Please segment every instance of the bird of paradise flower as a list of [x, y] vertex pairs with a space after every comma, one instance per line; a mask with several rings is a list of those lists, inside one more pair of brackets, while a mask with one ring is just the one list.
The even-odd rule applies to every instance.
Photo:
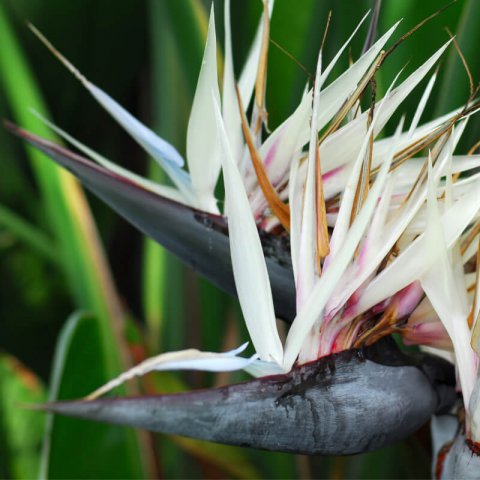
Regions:
[[[369, 14], [365, 16], [329, 64], [324, 66], [321, 46], [313, 86], [306, 90], [296, 110], [266, 138], [265, 90], [270, 18], [274, 1], [264, 2], [264, 12], [247, 62], [237, 84], [233, 71], [229, 2], [225, 1], [225, 59], [222, 96], [218, 84], [215, 20], [212, 8], [205, 50], [187, 131], [187, 171], [177, 150], [142, 124], [85, 77], [33, 27], [34, 32], [126, 130], [160, 164], [175, 186], [159, 185], [114, 164], [43, 118], [46, 123], [89, 158], [84, 158], [20, 130], [9, 127], [76, 174], [90, 188], [146, 233], [164, 243], [210, 278], [232, 277], [255, 352], [250, 358], [240, 356], [247, 344], [226, 354], [191, 350], [159, 354], [129, 370], [91, 394], [88, 402], [51, 405], [51, 410], [118, 422], [127, 404], [93, 400], [134, 376], [156, 370], [195, 369], [214, 371], [244, 370], [261, 379], [228, 391], [231, 396], [247, 392], [258, 400], [267, 391], [266, 409], [272, 408], [272, 386], [279, 390], [273, 404], [281, 410], [292, 397], [282, 387], [310, 389], [303, 378], [328, 378], [337, 402], [343, 392], [324, 368], [326, 364], [341, 369], [342, 363], [364, 373], [350, 378], [351, 384], [366, 389], [361, 376], [380, 375], [364, 400], [374, 398], [373, 409], [390, 398], [380, 396], [382, 376], [392, 375], [398, 384], [402, 375], [422, 392], [426, 388], [415, 374], [427, 372], [430, 359], [410, 370], [392, 369], [369, 360], [365, 364], [345, 352], [367, 347], [398, 331], [406, 344], [420, 344], [453, 352], [466, 413], [465, 433], [471, 449], [478, 455], [480, 436], [480, 384], [478, 376], [480, 289], [480, 238], [479, 156], [453, 154], [470, 116], [477, 111], [474, 92], [463, 107], [425, 124], [419, 124], [438, 73], [431, 75], [409, 127], [402, 117], [393, 136], [375, 140], [402, 102], [428, 74], [453, 40], [448, 42], [396, 87], [400, 71], [382, 99], [363, 111], [361, 100], [369, 84], [374, 92], [374, 76], [392, 50], [383, 50], [398, 26], [397, 22], [340, 76], [327, 84], [331, 72]], [[233, 440], [230, 421], [214, 435], [183, 425], [192, 420], [186, 407], [198, 400], [203, 409], [219, 400], [212, 394], [186, 395], [187, 404], [176, 410], [185, 423], [154, 425], [152, 412], [132, 423], [148, 428], [280, 450], [332, 453], [324, 439], [333, 431], [326, 429], [323, 440], [287, 442], [271, 423], [260, 440], [247, 427], [247, 435]], [[288, 238], [292, 266], [274, 262], [279, 250], [267, 254], [261, 236]], [[356, 437], [340, 453], [351, 453], [377, 447], [408, 434], [419, 426], [416, 419], [408, 428], [367, 446]], [[403, 408], [423, 420], [446, 405], [436, 402]], [[228, 225], [228, 245], [209, 252], [201, 232], [210, 232], [219, 245]], [[225, 189], [225, 206], [222, 218], [214, 191], [222, 170]], [[276, 313], [293, 322], [283, 345], [276, 324]], [[210, 260], [216, 256], [227, 260], [219, 273]], [[325, 406], [325, 384], [317, 394], [318, 408]], [[253, 103], [251, 119], [247, 120], [246, 107]], [[189, 242], [200, 252], [186, 252]], [[160, 404], [172, 408], [173, 404], [163, 398]], [[451, 389], [444, 402], [452, 405]], [[160, 225], [168, 217], [174, 226]], [[379, 432], [373, 426], [368, 441]], [[188, 239], [188, 225], [192, 226], [193, 238]], [[413, 157], [426, 149], [426, 156]]]

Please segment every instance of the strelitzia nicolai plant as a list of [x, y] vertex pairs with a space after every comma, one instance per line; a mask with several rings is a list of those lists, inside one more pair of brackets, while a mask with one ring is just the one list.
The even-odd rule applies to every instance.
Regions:
[[[217, 80], [215, 24], [212, 10], [205, 53], [192, 109], [187, 136], [188, 175], [178, 152], [128, 114], [121, 106], [83, 76], [44, 40], [88, 90], [162, 166], [177, 188], [159, 186], [111, 163], [55, 126], [51, 126], [87, 156], [89, 160], [13, 127], [12, 129], [76, 174], [84, 183], [128, 219], [229, 291], [236, 289], [256, 354], [248, 359], [240, 356], [245, 346], [225, 354], [190, 350], [165, 354], [149, 359], [98, 390], [86, 401], [50, 405], [54, 411], [240, 445], [307, 453], [354, 453], [377, 448], [412, 433], [434, 413], [447, 411], [454, 402], [453, 380], [447, 364], [427, 355], [409, 359], [381, 338], [399, 331], [407, 342], [453, 349], [466, 412], [465, 432], [473, 452], [478, 446], [478, 261], [474, 264], [475, 273], [463, 273], [474, 255], [479, 229], [478, 173], [458, 178], [480, 166], [476, 155], [459, 156], [453, 154], [470, 115], [475, 112], [474, 91], [464, 107], [422, 126], [418, 124], [437, 76], [431, 76], [408, 130], [401, 119], [393, 137], [374, 140], [411, 90], [427, 75], [449, 45], [449, 41], [396, 88], [394, 81], [384, 97], [362, 113], [360, 99], [391, 50], [382, 50], [398, 25], [394, 25], [339, 77], [324, 87], [332, 68], [366, 19], [366, 15], [329, 65], [323, 67], [321, 48], [314, 82], [293, 114], [264, 140], [266, 119], [265, 92], [270, 3], [265, 9], [256, 39], [239, 84], [235, 86], [231, 54], [229, 3], [225, 2], [225, 70], [221, 98]], [[131, 399], [95, 399], [133, 376], [164, 369], [245, 370], [260, 378], [240, 385], [181, 395]], [[214, 190], [222, 168], [226, 195], [224, 217], [220, 213]], [[275, 323], [275, 313], [293, 323], [283, 345]], [[251, 122], [247, 122], [245, 109], [254, 93]], [[412, 157], [420, 151], [428, 151], [424, 157]]]

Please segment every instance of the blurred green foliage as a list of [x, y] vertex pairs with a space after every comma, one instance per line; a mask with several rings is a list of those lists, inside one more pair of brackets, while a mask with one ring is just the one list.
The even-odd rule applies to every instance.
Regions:
[[[136, 478], [142, 470], [141, 461], [136, 452], [124, 438], [125, 432], [120, 428], [114, 426], [64, 417], [56, 417], [48, 415], [42, 455], [41, 478]], [[107, 353], [103, 347], [102, 330], [97, 318], [84, 314], [74, 314], [67, 321], [62, 330], [57, 343], [49, 391], [49, 400], [78, 398], [86, 395], [110, 379], [106, 359]]]
[[37, 476], [40, 458], [39, 454], [45, 419], [33, 411], [25, 411], [19, 408], [20, 403], [31, 404], [45, 401], [45, 390], [43, 384], [36, 378], [34, 374], [12, 357], [3, 353], [0, 357], [0, 460], [0, 475], [4, 478], [31, 478]]
[[[109, 299], [77, 293], [91, 289], [88, 270], [81, 262], [86, 249], [81, 238], [71, 242], [70, 252], [64, 259], [58, 250], [63, 236], [51, 226], [43, 183], [29, 164], [23, 146], [0, 128], [0, 155], [2, 162], [0, 181], [0, 350], [7, 353], [0, 355], [0, 477], [5, 478], [29, 478], [37, 476], [41, 462], [48, 478], [133, 478], [140, 475], [167, 478], [210, 478], [259, 476], [267, 478], [418, 478], [429, 475], [428, 439], [424, 432], [402, 444], [376, 453], [348, 458], [311, 458], [214, 446], [160, 436], [133, 436], [116, 427], [100, 426], [69, 419], [47, 419], [48, 431], [44, 433], [44, 415], [19, 408], [19, 404], [40, 402], [48, 395], [43, 385], [50, 383], [49, 398], [79, 397], [109, 378], [116, 365], [106, 367], [114, 350], [119, 359], [128, 349], [133, 362], [155, 352], [189, 346], [216, 351], [246, 336], [235, 302], [184, 268], [176, 260], [142, 236], [93, 197], [88, 197], [119, 293], [120, 302], [131, 318], [128, 340], [118, 345], [107, 334], [108, 315], [102, 309]], [[132, 0], [67, 2], [63, 0], [4, 0], [0, 6], [4, 23], [19, 40], [19, 63], [12, 61], [14, 51], [5, 40], [6, 26], [0, 33], [0, 115], [30, 125], [28, 109], [41, 96], [55, 122], [88, 145], [127, 168], [161, 180], [161, 173], [56, 60], [50, 56], [24, 25], [27, 20], [34, 24], [88, 77], [184, 153], [186, 125], [201, 61], [210, 2], [201, 0]], [[328, 61], [373, 2], [369, 0], [350, 2], [342, 0], [276, 0], [270, 36], [312, 73], [329, 9], [334, 13], [325, 49]], [[447, 26], [455, 34], [477, 82], [480, 62], [476, 49], [480, 35], [475, 23], [479, 14], [478, 0], [461, 0], [408, 39], [383, 66], [377, 83], [380, 96], [401, 67], [412, 70], [449, 38], [443, 27]], [[309, 76], [273, 44], [270, 48], [267, 94], [270, 127], [275, 127], [296, 107]], [[468, 96], [468, 79], [457, 53], [452, 47], [440, 67], [440, 77], [424, 116], [423, 121], [461, 105]], [[232, 0], [233, 36], [235, 71], [239, 73], [254, 33], [262, 6], [258, 0]], [[442, 5], [436, 0], [383, 0], [379, 26], [381, 32], [403, 17], [397, 38]], [[159, 383], [164, 391], [211, 384], [219, 379], [200, 373], [179, 375]], [[472, 119], [463, 141], [468, 148], [478, 139], [479, 117]], [[223, 39], [223, 0], [214, 0], [219, 42]], [[419, 98], [414, 93], [403, 105], [409, 119]], [[68, 204], [57, 217], [57, 228], [69, 219]], [[357, 59], [364, 44], [359, 40], [353, 43], [351, 56]], [[140, 461], [135, 445], [155, 453]], [[97, 315], [76, 315], [65, 321], [78, 307]], [[345, 68], [349, 59], [345, 56], [334, 74]], [[44, 446], [42, 459], [40, 444], [44, 434], [50, 446]], [[357, 38], [365, 36], [366, 26]]]

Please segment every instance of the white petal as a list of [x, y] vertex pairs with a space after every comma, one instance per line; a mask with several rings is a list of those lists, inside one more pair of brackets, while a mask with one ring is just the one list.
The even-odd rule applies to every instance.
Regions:
[[[400, 23], [400, 21], [393, 26], [356, 62], [345, 72], [323, 90], [319, 100], [324, 107], [319, 109], [317, 118], [319, 130], [323, 128], [332, 118], [337, 112], [348, 97], [354, 90], [365, 72], [379, 54], [383, 46], [388, 40]], [[340, 56], [349, 44], [369, 14], [368, 12], [361, 20], [351, 35], [337, 53], [326, 69], [322, 76], [326, 79], [334, 67]]]
[[[228, 136], [233, 156], [237, 164], [240, 162], [244, 147], [241, 125], [241, 121], [235, 89], [235, 82], [232, 53], [232, 48], [230, 10], [230, 4], [231, 0], [225, 0], [224, 5], [225, 51], [224, 72], [222, 96], [222, 114], [226, 131]], [[249, 100], [242, 97], [242, 101], [246, 101], [248, 105]]]
[[[444, 115], [417, 127], [410, 137], [407, 131], [400, 137], [400, 148], [402, 149], [411, 143], [419, 140], [426, 135], [432, 132], [439, 127], [450, 121], [462, 111], [464, 107], [461, 107]], [[389, 145], [392, 141], [392, 137], [386, 137], [376, 141], [374, 147], [374, 157], [380, 156], [389, 150]]]
[[[329, 136], [321, 146], [321, 152], [322, 164], [324, 171], [328, 171], [345, 164], [354, 161], [364, 138], [365, 129], [368, 116], [368, 112], [365, 113]], [[382, 99], [376, 106], [377, 110], [382, 105], [382, 113], [379, 117], [375, 129], [375, 136], [379, 133], [403, 101], [423, 78], [433, 66], [449, 45], [450, 40], [436, 52], [421, 66], [416, 70], [401, 84]], [[378, 152], [374, 152], [374, 156], [378, 156]]]
[[104, 394], [128, 380], [133, 378], [142, 376], [153, 371], [184, 370], [196, 370], [216, 372], [223, 372], [240, 370], [245, 368], [257, 359], [257, 355], [247, 358], [238, 357], [237, 355], [245, 350], [248, 344], [247, 343], [232, 351], [221, 353], [205, 352], [193, 349], [165, 353], [147, 359], [107, 383], [88, 396], [87, 399], [94, 399]]
[[437, 77], [437, 73], [434, 73], [430, 79], [427, 85], [419, 103], [416, 110], [411, 124], [408, 132], [408, 136], [411, 137], [418, 125], [422, 114], [425, 108], [427, 102], [429, 98]]
[[[469, 405], [470, 398], [476, 379], [476, 361], [473, 351], [470, 347], [470, 333], [467, 322], [468, 308], [464, 300], [458, 293], [457, 289], [459, 278], [455, 274], [451, 264], [444, 235], [444, 231], [438, 210], [436, 195], [436, 187], [433, 181], [430, 164], [429, 171], [429, 196], [428, 200], [429, 218], [429, 225], [423, 245], [428, 255], [430, 251], [438, 251], [435, 261], [427, 271], [420, 279], [421, 285], [435, 310], [443, 323], [453, 343], [460, 381], [465, 405]], [[463, 274], [461, 279], [463, 283]]]
[[212, 101], [215, 106], [216, 120], [218, 128], [226, 196], [228, 200], [228, 221], [230, 245], [234, 277], [238, 296], [247, 327], [256, 350], [262, 360], [269, 361], [273, 360], [281, 364], [283, 349], [277, 330], [270, 284], [264, 256], [257, 229], [239, 171], [232, 155], [218, 106], [213, 96]]
[[300, 163], [300, 159], [292, 161], [292, 163], [288, 185], [289, 187], [290, 226], [290, 239], [292, 266], [295, 283], [297, 282], [298, 274], [299, 249], [300, 241], [303, 191], [303, 186], [306, 180], [300, 175], [301, 170], [299, 167]]
[[85, 145], [57, 126], [45, 118], [37, 112], [33, 111], [36, 116], [53, 130], [60, 136], [87, 156], [100, 165], [139, 186], [158, 195], [175, 201], [184, 204], [190, 205], [182, 194], [175, 188], [168, 186], [159, 184], [147, 178], [142, 177], [112, 162]]
[[372, 276], [385, 256], [375, 255], [384, 245], [382, 236], [385, 225], [385, 219], [391, 199], [391, 193], [393, 185], [393, 178], [391, 175], [387, 180], [385, 188], [373, 217], [372, 222], [367, 235], [360, 247], [360, 252], [357, 259], [351, 264], [336, 287], [327, 304], [325, 310], [325, 316], [327, 320], [331, 320], [355, 292], [356, 296], [360, 288]]
[[[384, 231], [382, 235], [376, 238], [375, 244], [368, 245], [368, 255], [362, 255], [363, 263], [361, 267], [356, 269], [347, 283], [340, 284], [337, 288], [338, 295], [331, 303], [332, 314], [336, 312], [348, 299], [377, 269], [381, 262], [397, 241], [405, 230], [424, 202], [427, 192], [426, 185], [417, 190], [408, 201], [403, 204], [395, 213], [392, 220], [384, 227]], [[455, 142], [459, 140], [459, 136], [455, 135], [451, 135], [444, 148], [440, 154], [435, 166], [434, 175], [435, 181], [438, 181], [444, 173], [446, 163], [451, 156], [451, 151]], [[391, 143], [391, 148], [398, 152], [398, 147]], [[378, 231], [369, 237], [375, 238], [379, 234]]]
[[189, 175], [181, 168], [184, 162], [182, 157], [173, 146], [158, 136], [152, 131], [142, 124], [107, 94], [87, 80], [79, 71], [76, 67], [67, 60], [34, 26], [30, 25], [31, 29], [34, 33], [44, 44], [64, 65], [89, 91], [92, 95], [134, 139], [156, 160], [174, 183], [188, 200], [194, 200]]
[[[431, 265], [438, 254], [437, 249], [425, 249], [425, 232], [415, 240], [385, 269], [369, 284], [351, 314], [352, 318], [364, 312], [397, 292], [419, 278]], [[465, 196], [455, 202], [453, 206], [442, 215], [441, 220], [447, 248], [451, 247], [469, 224], [480, 208], [478, 189], [480, 185], [478, 181]]]
[[255, 360], [242, 369], [250, 374], [255, 377], [261, 377], [275, 375], [285, 374], [286, 370], [276, 363], [272, 362], [268, 362], [261, 360]]
[[[170, 144], [158, 136], [151, 130], [142, 124], [107, 94], [98, 87], [87, 81], [85, 86], [95, 98], [134, 139], [156, 160], [163, 166], [168, 165], [174, 167], [181, 167], [184, 163], [183, 159], [175, 148]], [[177, 173], [177, 168], [173, 170]], [[176, 179], [172, 178], [173, 182]]]
[[[426, 157], [418, 157], [414, 158], [411, 158], [396, 169], [398, 179], [396, 183], [395, 193], [407, 193], [412, 187], [426, 160]], [[480, 155], [457, 155], [452, 158], [452, 173], [463, 173], [475, 169], [480, 168]], [[453, 188], [455, 189], [458, 182], [457, 180]]]
[[315, 282], [316, 272], [316, 235], [317, 231], [316, 222], [316, 164], [318, 133], [318, 125], [319, 95], [322, 82], [321, 78], [322, 74], [321, 70], [322, 62], [322, 52], [320, 52], [317, 63], [314, 87], [308, 160], [303, 205], [300, 239], [298, 263], [298, 273], [296, 287], [296, 295], [297, 311], [300, 311], [303, 304], [310, 294]]
[[[330, 254], [325, 260], [324, 269], [328, 267], [334, 260], [337, 254], [341, 249], [349, 228], [352, 209], [354, 201], [359, 175], [370, 140], [370, 136], [374, 131], [383, 112], [384, 105], [382, 102], [375, 114], [372, 122], [368, 130], [364, 133], [363, 140], [355, 161], [349, 174], [349, 177], [344, 189], [335, 227], [332, 233], [330, 244]], [[388, 96], [398, 76], [398, 74], [388, 89], [386, 96]], [[391, 150], [389, 158], [384, 164], [390, 162], [394, 152]]]
[[371, 218], [379, 197], [383, 189], [391, 163], [392, 157], [382, 167], [370, 191], [362, 208], [356, 217], [343, 244], [341, 251], [337, 255], [333, 264], [325, 271], [317, 282], [303, 308], [298, 314], [289, 331], [285, 348], [283, 368], [290, 369], [298, 355], [305, 339], [315, 323], [320, 317], [330, 295], [350, 262]]
[[214, 213], [218, 213], [214, 192], [221, 166], [218, 149], [217, 132], [214, 109], [211, 99], [212, 93], [217, 103], [220, 104], [220, 96], [217, 77], [216, 42], [214, 12], [212, 3], [206, 44], [200, 72], [190, 115], [187, 131], [187, 159], [193, 188], [196, 194], [199, 208]]
[[[308, 142], [310, 131], [308, 121], [310, 109], [311, 91], [303, 96], [300, 104], [292, 115], [288, 118], [270, 135], [262, 146], [260, 152], [263, 158], [267, 158], [271, 150], [276, 149], [275, 160], [265, 166], [273, 185], [278, 182], [289, 168], [292, 154]], [[322, 106], [318, 115], [318, 129], [323, 128], [334, 115], [355, 89], [358, 83], [390, 37], [393, 33], [398, 24], [398, 22], [372, 46], [364, 55], [339, 77], [319, 93], [319, 102]], [[346, 48], [361, 24], [365, 20], [365, 16], [347, 41], [342, 47], [341, 51]], [[325, 72], [329, 73], [338, 59], [337, 55], [327, 67]]]

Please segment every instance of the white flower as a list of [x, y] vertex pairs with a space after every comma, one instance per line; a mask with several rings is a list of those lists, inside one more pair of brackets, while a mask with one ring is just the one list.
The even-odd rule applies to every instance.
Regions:
[[[188, 350], [174, 353], [175, 364], [167, 353], [143, 363], [102, 388], [98, 394], [137, 374], [164, 368], [203, 368], [209, 370], [244, 368], [258, 376], [289, 371], [296, 362], [307, 362], [329, 354], [376, 341], [380, 337], [393, 332], [404, 333], [407, 342], [453, 349], [468, 416], [469, 433], [475, 442], [480, 440], [478, 368], [480, 291], [478, 255], [473, 276], [464, 268], [476, 255], [479, 234], [480, 182], [479, 155], [453, 155], [470, 115], [477, 110], [472, 100], [457, 110], [423, 125], [419, 124], [435, 82], [436, 74], [431, 75], [408, 129], [401, 119], [393, 136], [375, 140], [407, 95], [425, 78], [448, 47], [449, 41], [396, 87], [401, 71], [383, 98], [362, 113], [359, 100], [385, 58], [384, 47], [399, 24], [394, 25], [337, 79], [329, 79], [334, 67], [366, 18], [367, 14], [330, 63], [324, 67], [320, 50], [314, 87], [304, 93], [296, 110], [264, 140], [263, 134], [266, 58], [268, 47], [268, 16], [274, 1], [266, 5], [251, 52], [236, 88], [231, 50], [229, 0], [225, 1], [225, 64], [222, 96], [217, 81], [215, 22], [212, 9], [205, 51], [187, 131], [187, 161], [190, 174], [183, 169], [184, 162], [177, 150], [131, 116], [109, 96], [86, 79], [37, 32], [40, 37], [100, 103], [164, 169], [176, 187], [160, 186], [118, 167], [54, 126], [61, 135], [105, 168], [129, 178], [134, 183], [157, 194], [211, 213], [220, 213], [214, 192], [220, 172], [223, 168], [233, 271], [241, 307], [257, 356], [245, 360], [236, 356], [240, 351], [218, 354]], [[297, 313], [283, 346], [277, 330], [269, 278], [257, 228], [289, 234], [297, 298]], [[250, 127], [245, 114], [257, 84]], [[428, 156], [413, 156], [428, 149]]]

